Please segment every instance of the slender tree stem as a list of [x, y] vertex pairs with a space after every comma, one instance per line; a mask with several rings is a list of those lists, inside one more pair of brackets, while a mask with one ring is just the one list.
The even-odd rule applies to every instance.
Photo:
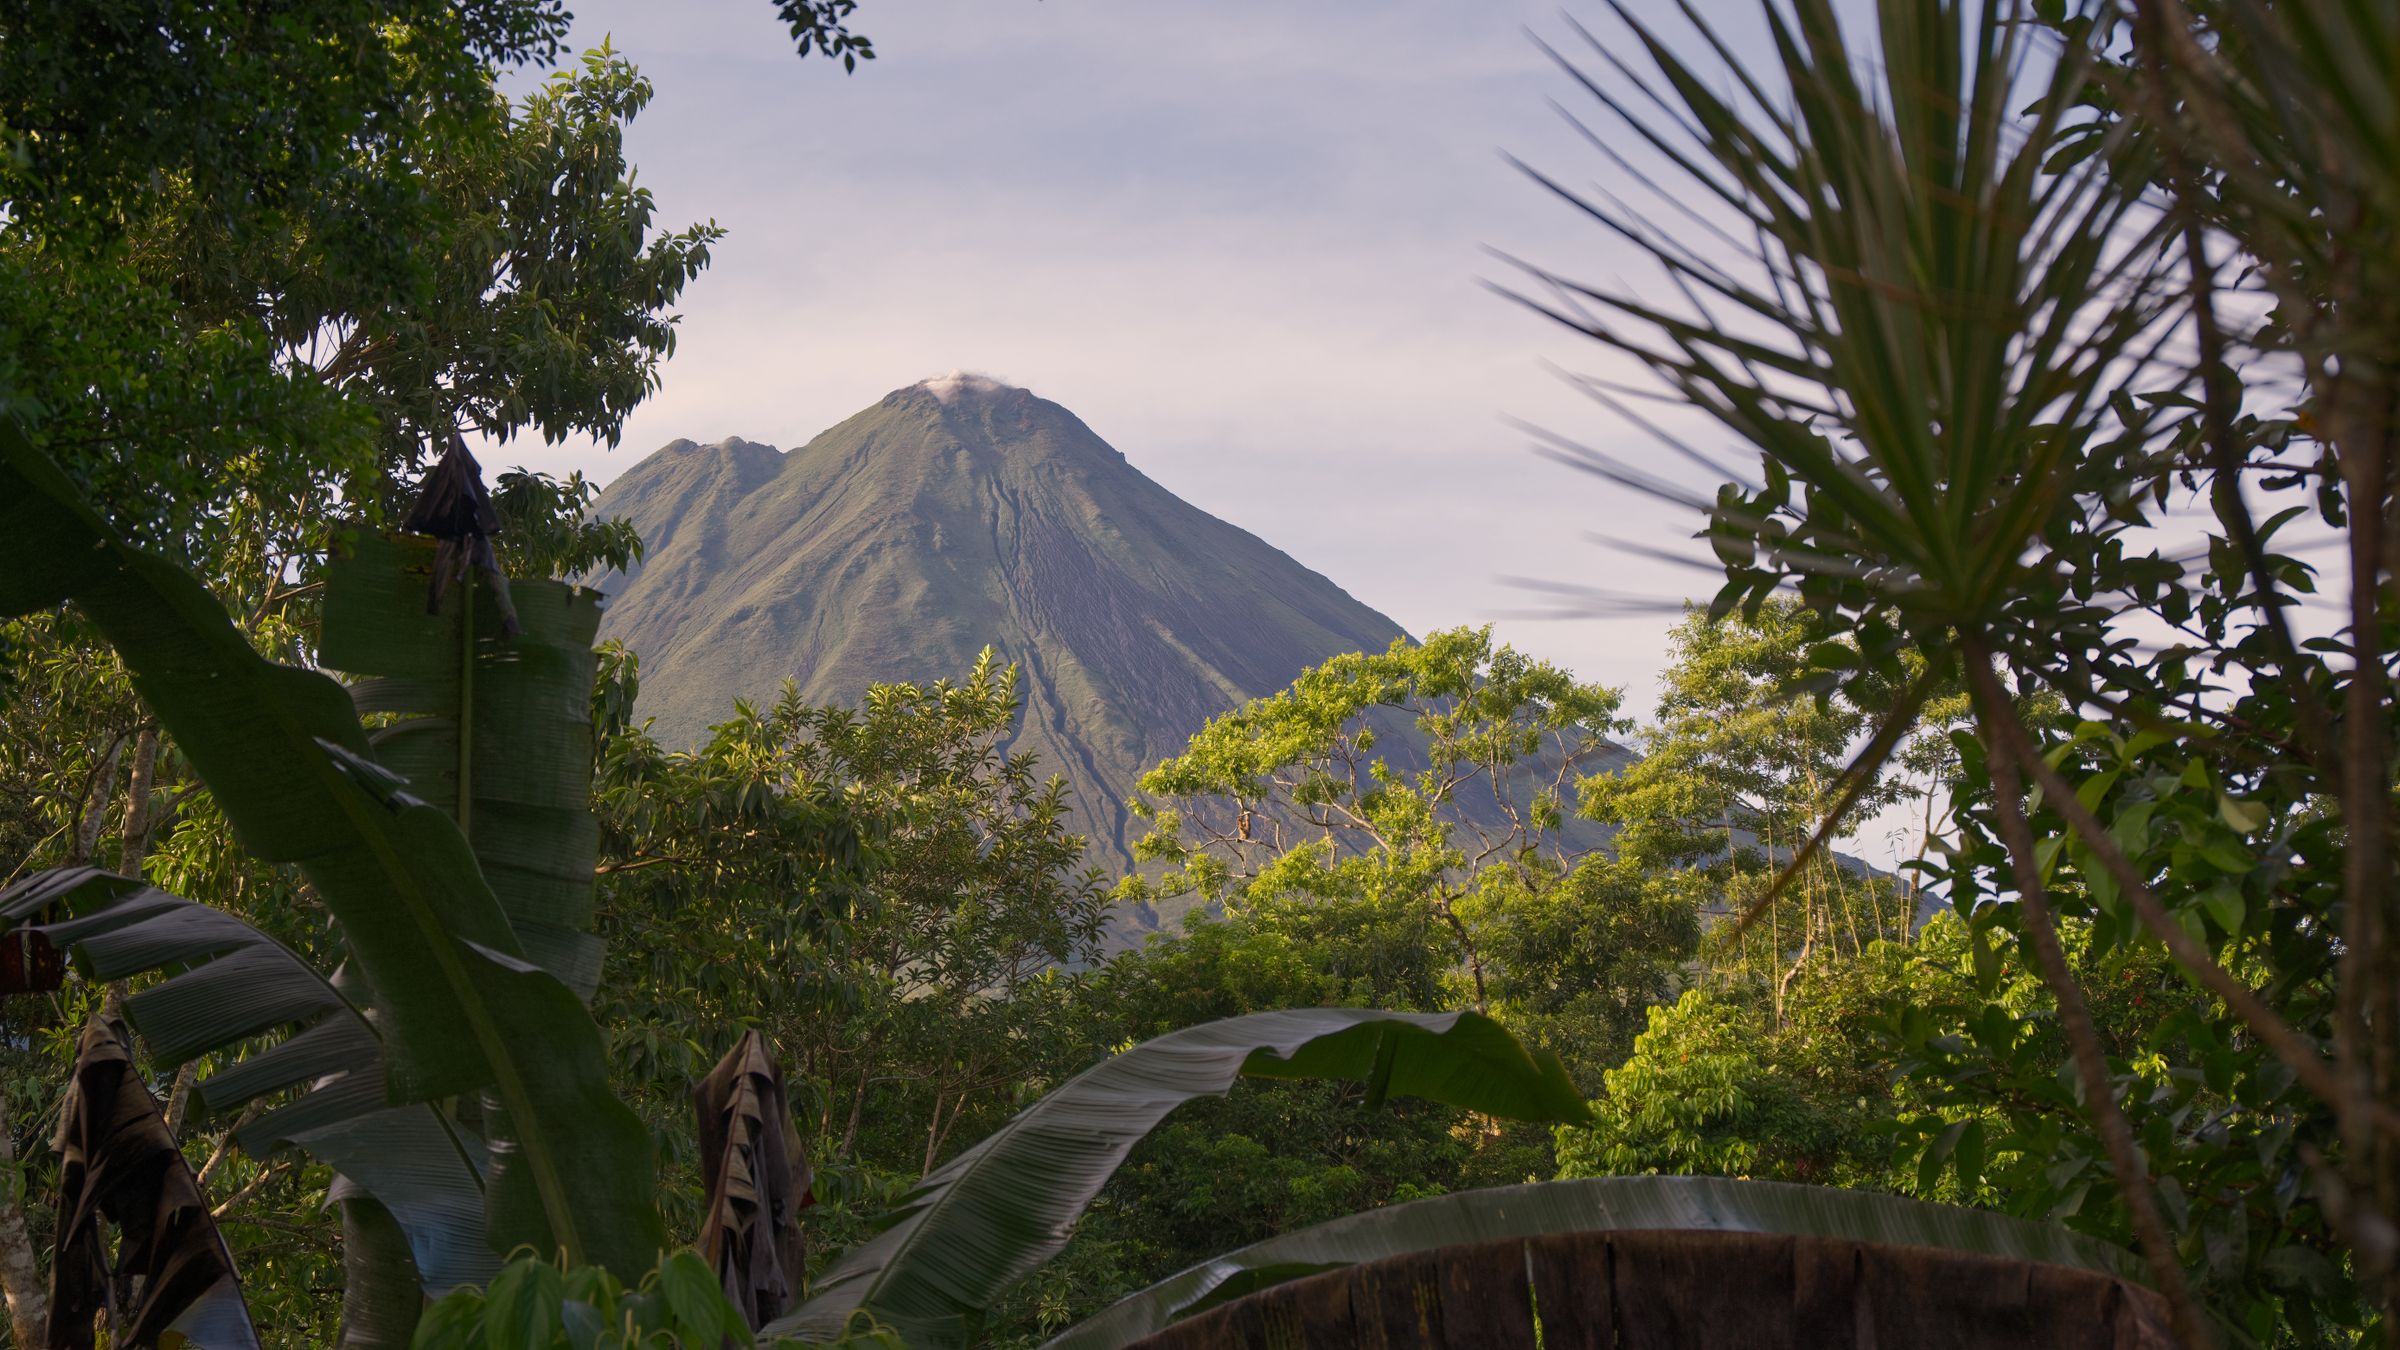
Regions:
[[[2330, 423], [2349, 508], [2349, 636], [2353, 660], [2344, 692], [2340, 798], [2345, 834], [2345, 947], [2342, 964], [2345, 1030], [2372, 1049], [2363, 1064], [2356, 1053], [2343, 1065], [2355, 1117], [2369, 1104], [2389, 1113], [2400, 1084], [2394, 1042], [2400, 1034], [2400, 944], [2393, 941], [2400, 895], [2391, 857], [2394, 768], [2387, 702], [2391, 686], [2382, 651], [2386, 512], [2392, 497], [2389, 456], [2393, 387], [2388, 369], [2370, 358], [2346, 361], [2321, 397], [2332, 405]], [[2389, 1134], [2375, 1140], [2365, 1156], [2346, 1160], [2354, 1177], [2363, 1167], [2380, 1216], [2388, 1221], [2400, 1210], [2400, 1145]], [[2388, 1284], [2384, 1300], [2388, 1340], [2400, 1345], [2400, 1309]], [[2388, 1279], [2393, 1253], [2387, 1244], [2380, 1263]]]
[[[29, 1348], [47, 1345], [48, 1299], [24, 1216], [22, 1199], [13, 1181], [0, 1196], [0, 1290], [5, 1296], [15, 1345]], [[0, 1169], [16, 1171], [16, 1148], [6, 1101], [0, 1101]]]
[[151, 810], [155, 770], [160, 751], [160, 733], [155, 721], [146, 721], [137, 737], [128, 790], [128, 800], [121, 830], [118, 871], [123, 876], [138, 877], [147, 853], [151, 831], [154, 827]]
[[186, 1061], [178, 1068], [173, 1080], [164, 1113], [164, 1122], [168, 1133], [180, 1142], [190, 1099], [196, 1083], [199, 1061], [195, 1058]]
[[264, 1101], [254, 1099], [219, 1136], [209, 1156], [195, 1174], [197, 1184], [204, 1189], [220, 1168], [231, 1156], [236, 1137], [241, 1130], [258, 1118], [264, 1109]]
[[[2170, 1305], [2178, 1338], [2191, 1347], [2213, 1346], [2216, 1340], [2194, 1298], [2159, 1210], [2143, 1158], [2121, 1106], [2106, 1055], [2087, 1002], [2060, 943], [2025, 810], [2018, 749], [2012, 737], [2004, 734], [1987, 739], [1995, 813], [2024, 915], [2025, 936], [2043, 980], [2055, 999], [2085, 1100], [2153, 1280]], [[2008, 704], [1981, 644], [1966, 643], [1967, 671], [1985, 725], [1998, 721]]]
[[101, 763], [95, 771], [79, 804], [75, 829], [71, 838], [67, 866], [81, 866], [88, 862], [96, 850], [103, 821], [114, 792], [117, 774], [125, 742], [125, 735], [121, 730], [112, 736]]

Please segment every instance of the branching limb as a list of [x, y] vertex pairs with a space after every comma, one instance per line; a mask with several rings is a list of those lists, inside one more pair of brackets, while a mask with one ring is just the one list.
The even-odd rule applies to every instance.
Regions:
[[[2143, 1159], [2123, 1112], [2102, 1043], [2082, 990], [2060, 944], [2025, 810], [2020, 760], [2024, 756], [2015, 737], [2004, 732], [1992, 739], [1989, 758], [1996, 816], [2023, 912], [2025, 935], [2042, 978], [2054, 998], [2092, 1120], [2156, 1287], [2168, 1299], [2180, 1341], [2198, 1348], [2215, 1344], [2213, 1333], [2195, 1301], [2158, 1207]], [[2014, 716], [1981, 646], [1967, 643], [1967, 673], [1978, 708], [1987, 726]]]

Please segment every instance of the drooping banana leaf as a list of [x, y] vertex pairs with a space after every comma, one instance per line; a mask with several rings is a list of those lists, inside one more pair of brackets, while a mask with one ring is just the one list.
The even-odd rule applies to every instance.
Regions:
[[664, 1240], [653, 1199], [653, 1163], [648, 1133], [609, 1088], [599, 1032], [571, 989], [528, 960], [454, 822], [404, 790], [379, 768], [346, 692], [328, 677], [263, 660], [192, 576], [119, 540], [11, 420], [0, 419], [0, 614], [21, 615], [72, 600], [117, 648], [139, 693], [220, 803], [244, 848], [261, 860], [296, 864], [341, 926], [352, 968], [366, 982], [384, 1039], [388, 1100], [421, 1101], [490, 1088], [511, 1123], [511, 1146], [496, 1150], [488, 1219], [495, 1243], [528, 1242], [635, 1277], [651, 1267]]
[[431, 1104], [385, 1105], [382, 1041], [370, 1024], [310, 963], [236, 916], [97, 869], [68, 867], [33, 875], [0, 892], [0, 934], [29, 929], [72, 958], [87, 978], [105, 982], [165, 970], [170, 977], [128, 997], [124, 1016], [146, 1045], [154, 1067], [171, 1066], [268, 1036], [281, 1038], [195, 1083], [199, 1106], [220, 1115], [271, 1094], [298, 1093], [238, 1131], [237, 1142], [256, 1157], [294, 1146], [325, 1162], [377, 1198], [407, 1237], [406, 1253], [431, 1294], [487, 1279], [498, 1264], [485, 1235], [481, 1143], [463, 1135]]
[[406, 1350], [414, 1345], [427, 1307], [426, 1288], [407, 1233], [383, 1204], [351, 1177], [340, 1174], [329, 1189], [328, 1201], [339, 1206], [343, 1276], [338, 1350]]
[[[342, 543], [327, 571], [320, 659], [327, 666], [360, 678], [349, 689], [359, 713], [399, 715], [368, 733], [378, 763], [407, 779], [410, 793], [455, 818], [526, 954], [588, 1000], [599, 978], [601, 945], [591, 930], [600, 830], [588, 807], [593, 750], [589, 705], [596, 663], [599, 594], [550, 580], [510, 582], [513, 611], [505, 611], [473, 580], [436, 589], [437, 546], [432, 539], [359, 533]], [[437, 594], [440, 608], [429, 613], [428, 596]]]
[[803, 1285], [805, 1258], [798, 1213], [810, 1200], [812, 1171], [790, 1115], [784, 1077], [760, 1032], [748, 1029], [693, 1092], [707, 1202], [696, 1248], [751, 1329], [782, 1314]]
[[1043, 1350], [1116, 1350], [1185, 1317], [1282, 1282], [1387, 1257], [1504, 1238], [1616, 1230], [1695, 1230], [1823, 1236], [2005, 1257], [2084, 1269], [2136, 1283], [2147, 1282], [2143, 1264], [2129, 1252], [2057, 1227], [1994, 1213], [1863, 1191], [1711, 1177], [1636, 1176], [1563, 1181], [1461, 1192], [1362, 1212], [1225, 1253], [1132, 1295], [1049, 1341]]
[[1196, 1097], [1224, 1094], [1238, 1077], [1337, 1077], [1366, 1082], [1370, 1105], [1391, 1094], [1417, 1096], [1496, 1115], [1535, 1121], [1584, 1121], [1589, 1111], [1553, 1055], [1530, 1053], [1501, 1026], [1474, 1013], [1419, 1015], [1356, 1009], [1309, 1009], [1254, 1014], [1212, 1022], [1155, 1038], [1098, 1064], [1021, 1112], [1006, 1125], [918, 1183], [874, 1237], [842, 1256], [818, 1278], [812, 1299], [762, 1333], [831, 1340], [862, 1310], [924, 1349], [964, 1344], [990, 1302], [1065, 1246], [1071, 1227], [1135, 1144], [1173, 1109]]
[[[116, 1307], [119, 1345], [155, 1346], [167, 1335], [200, 1350], [258, 1350], [258, 1339], [242, 1300], [236, 1268], [196, 1180], [138, 1072], [115, 1019], [96, 1013], [81, 1034], [72, 1083], [61, 1106], [57, 1230], [50, 1284], [50, 1350], [91, 1350], [96, 1313], [112, 1306], [111, 1289], [120, 1276], [141, 1277], [133, 1307]], [[102, 1225], [103, 1218], [119, 1230], [113, 1261]]]

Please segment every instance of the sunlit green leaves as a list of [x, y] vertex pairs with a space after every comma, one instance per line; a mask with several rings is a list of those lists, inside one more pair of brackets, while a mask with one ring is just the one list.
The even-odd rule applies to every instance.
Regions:
[[1251, 1014], [1170, 1033], [1104, 1061], [1049, 1094], [992, 1135], [920, 1182], [874, 1238], [852, 1249], [819, 1276], [808, 1304], [768, 1328], [769, 1332], [824, 1336], [837, 1333], [861, 1310], [896, 1327], [923, 1346], [964, 1344], [993, 1300], [1064, 1246], [1067, 1230], [1136, 1143], [1174, 1108], [1195, 1097], [1223, 1093], [1242, 1074], [1276, 1078], [1339, 1077], [1365, 1082], [1372, 1100], [1386, 1093], [1418, 1096], [1522, 1120], [1581, 1120], [1589, 1114], [1554, 1057], [1530, 1054], [1499, 1026], [1475, 1014], [1411, 1015], [1347, 1009], [1308, 1009]]

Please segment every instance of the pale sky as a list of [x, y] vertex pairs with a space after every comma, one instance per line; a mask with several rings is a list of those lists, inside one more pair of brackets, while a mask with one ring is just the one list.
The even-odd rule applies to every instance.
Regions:
[[[1535, 0], [866, 0], [856, 18], [881, 55], [855, 72], [795, 55], [767, 0], [575, 1], [577, 47], [609, 38], [656, 83], [656, 99], [629, 131], [628, 153], [668, 229], [711, 217], [731, 232], [684, 298], [678, 350], [616, 450], [522, 439], [484, 457], [607, 480], [670, 439], [739, 436], [789, 449], [896, 388], [956, 368], [991, 373], [1063, 404], [1165, 487], [1290, 553], [1414, 632], [1495, 621], [1504, 640], [1628, 693], [1627, 711], [1649, 715], [1669, 617], [1561, 620], [1518, 617], [1545, 604], [1504, 577], [1604, 586], [1670, 601], [1713, 591], [1714, 579], [1595, 546], [1594, 533], [1698, 554], [1696, 517], [1535, 457], [1514, 417], [1664, 469], [1668, 457], [1547, 367], [1627, 374], [1599, 348], [1483, 288], [1511, 275], [1493, 248], [1599, 283], [1644, 278], [1637, 259], [1502, 159], [1508, 151], [1572, 182], [1626, 186], [1548, 103], [1597, 111], [1528, 37], [1575, 41], [1557, 8]], [[1756, 34], [1752, 0], [1699, 0], [1739, 37]], [[1605, 11], [1589, 5], [1578, 14], [1606, 36]], [[1671, 4], [1635, 0], [1668, 24]]]

